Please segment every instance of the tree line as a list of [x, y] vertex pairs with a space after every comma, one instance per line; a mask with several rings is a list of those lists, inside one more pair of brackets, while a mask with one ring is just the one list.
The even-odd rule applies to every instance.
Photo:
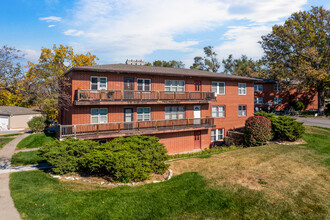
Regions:
[[[264, 56], [258, 61], [243, 55], [239, 58], [235, 58], [231, 55], [220, 61], [217, 54], [212, 46], [204, 47], [204, 56], [196, 56], [190, 68], [204, 71], [219, 72], [221, 65], [225, 74], [242, 76], [266, 78], [289, 82], [293, 80], [299, 81], [298, 88], [308, 90], [313, 89], [318, 92], [318, 106], [319, 114], [324, 115], [324, 105], [326, 94], [330, 88], [330, 76], [329, 72], [330, 56], [330, 12], [322, 7], [312, 7], [311, 10], [293, 13], [282, 25], [275, 25], [270, 33], [262, 37], [259, 43], [264, 51]], [[27, 66], [21, 66], [25, 55], [14, 47], [2, 46], [0, 50], [0, 105], [34, 106], [47, 113], [48, 118], [57, 120], [58, 108], [67, 106], [69, 99], [65, 93], [59, 93], [61, 89], [69, 84], [63, 73], [75, 66], [85, 66], [96, 65], [98, 58], [90, 53], [80, 54], [75, 53], [72, 47], [62, 45], [58, 47], [54, 44], [53, 48], [42, 48], [40, 57], [37, 63], [29, 62]], [[167, 61], [160, 60], [145, 64], [149, 66], [153, 66], [177, 68], [186, 68], [182, 61], [171, 60]]]

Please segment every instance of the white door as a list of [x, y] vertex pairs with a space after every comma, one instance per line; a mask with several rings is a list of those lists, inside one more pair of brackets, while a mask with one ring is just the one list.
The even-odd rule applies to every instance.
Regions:
[[8, 130], [9, 118], [7, 117], [0, 117], [0, 130], [5, 131], [3, 130]]
[[194, 106], [194, 124], [200, 124], [201, 112], [201, 107], [199, 106]]

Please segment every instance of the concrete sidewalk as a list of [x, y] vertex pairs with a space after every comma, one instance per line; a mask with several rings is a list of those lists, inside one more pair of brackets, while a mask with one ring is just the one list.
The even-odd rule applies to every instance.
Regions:
[[[3, 173], [5, 174], [0, 174], [0, 218], [3, 219], [13, 220], [17, 219], [21, 219], [19, 214], [15, 207], [12, 199], [10, 194], [9, 183], [9, 173]], [[14, 152], [15, 152], [16, 146], [22, 139], [30, 135], [31, 134], [25, 134], [18, 136], [13, 140], [4, 146], [0, 151], [0, 170], [4, 170], [9, 168], [10, 166], [11, 158]]]

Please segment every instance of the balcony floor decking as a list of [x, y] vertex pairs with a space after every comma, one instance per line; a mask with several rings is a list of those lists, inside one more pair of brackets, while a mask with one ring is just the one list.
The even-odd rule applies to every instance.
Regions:
[[60, 133], [59, 138], [62, 139], [66, 137], [74, 137], [80, 139], [101, 139], [112, 138], [122, 136], [145, 135], [179, 132], [189, 131], [202, 130], [214, 127], [214, 118], [201, 118], [199, 119], [181, 119], [175, 120], [153, 121], [147, 121], [124, 123], [126, 122], [118, 123], [99, 124], [79, 125], [59, 125]]
[[75, 96], [74, 105], [80, 106], [89, 105], [126, 105], [149, 104], [197, 104], [205, 104], [216, 101], [215, 96], [213, 92], [178, 92], [156, 91], [141, 91], [113, 90], [77, 90]]

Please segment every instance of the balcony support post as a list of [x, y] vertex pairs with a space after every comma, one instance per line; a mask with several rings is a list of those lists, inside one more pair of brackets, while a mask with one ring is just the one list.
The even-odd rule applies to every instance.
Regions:
[[97, 124], [97, 136], [99, 133], [99, 124]]
[[74, 136], [76, 139], [76, 125], [74, 125]]
[[120, 124], [118, 122], [118, 134], [120, 131]]
[[176, 100], [176, 92], [174, 92], [174, 100]]
[[140, 122], [137, 122], [138, 127], [138, 131], [140, 131]]
[[59, 140], [61, 140], [62, 136], [62, 127], [63, 126], [59, 125]]
[[121, 101], [123, 101], [123, 90], [121, 90]]
[[189, 119], [187, 119], [187, 128], [189, 128]]

